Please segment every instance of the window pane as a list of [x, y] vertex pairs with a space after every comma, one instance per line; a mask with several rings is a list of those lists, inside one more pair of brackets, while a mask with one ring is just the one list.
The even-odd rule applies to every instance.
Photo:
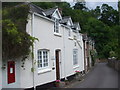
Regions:
[[42, 64], [40, 64], [40, 67], [42, 67]]
[[54, 32], [59, 33], [59, 22], [56, 18], [54, 25]]
[[68, 32], [69, 38], [71, 35], [71, 33], [70, 28]]
[[78, 53], [76, 48], [75, 50], [74, 48], [73, 53], [73, 65], [74, 65], [78, 64], [78, 60], [77, 53]]
[[38, 57], [37, 55], [38, 59], [38, 62], [37, 60], [38, 66], [38, 68], [43, 68], [48, 66], [48, 51], [46, 50], [40, 50], [42, 51], [38, 50], [37, 54], [38, 52]]

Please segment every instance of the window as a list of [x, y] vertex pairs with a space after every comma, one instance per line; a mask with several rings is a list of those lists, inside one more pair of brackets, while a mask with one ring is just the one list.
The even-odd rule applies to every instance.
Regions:
[[73, 65], [79, 64], [78, 63], [78, 50], [77, 49], [73, 49]]
[[54, 32], [59, 33], [59, 20], [55, 19], [54, 30]]
[[38, 68], [43, 68], [48, 67], [48, 50], [38, 50], [37, 54], [38, 58], [37, 64], [38, 62]]
[[76, 41], [77, 38], [74, 34], [74, 38]]
[[69, 29], [68, 34], [70, 38], [71, 36], [71, 29]]

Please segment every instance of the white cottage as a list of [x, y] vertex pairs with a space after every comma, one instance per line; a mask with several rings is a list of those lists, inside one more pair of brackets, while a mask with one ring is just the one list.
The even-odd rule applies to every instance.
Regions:
[[[7, 67], [4, 69], [2, 69], [2, 88], [30, 88], [45, 84], [52, 82], [56, 80], [63, 79], [75, 74], [76, 69], [77, 70], [82, 71], [84, 70], [84, 52], [82, 34], [79, 33], [80, 29], [81, 31], [78, 21], [77, 23], [73, 23], [71, 18], [70, 16], [64, 17], [62, 17], [59, 11], [58, 7], [53, 8], [46, 10], [44, 10], [37, 6], [31, 3], [29, 3], [30, 8], [30, 12], [28, 16], [29, 17], [27, 26], [26, 27], [26, 32], [35, 37], [39, 39], [39, 41], [34, 42], [34, 47], [33, 51], [34, 53], [34, 57], [32, 60], [31, 55], [24, 63], [24, 68], [21, 67], [21, 66], [23, 62], [19, 60], [11, 61], [4, 61], [2, 65], [4, 65]], [[1, 76], [1, 71], [0, 73], [0, 78]], [[7, 73], [10, 72], [9, 74]], [[9, 78], [11, 77], [12, 79]]]

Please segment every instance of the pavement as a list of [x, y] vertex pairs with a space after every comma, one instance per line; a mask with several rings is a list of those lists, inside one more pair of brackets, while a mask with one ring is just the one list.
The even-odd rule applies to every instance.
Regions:
[[108, 67], [107, 63], [97, 63], [93, 69], [89, 71], [87, 75], [85, 75], [83, 80], [81, 81], [77, 81], [73, 83], [72, 83], [65, 87], [66, 88], [118, 88], [118, 72], [113, 69], [109, 67]]

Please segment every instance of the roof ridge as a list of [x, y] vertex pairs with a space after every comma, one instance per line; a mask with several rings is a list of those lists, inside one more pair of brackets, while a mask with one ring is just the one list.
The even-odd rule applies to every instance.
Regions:
[[46, 11], [54, 9], [57, 9], [59, 7], [57, 6], [44, 10]]
[[37, 8], [43, 10], [41, 11], [46, 11], [44, 9], [32, 3], [29, 3], [32, 5]]
[[62, 18], [71, 18], [71, 16], [65, 16]]

